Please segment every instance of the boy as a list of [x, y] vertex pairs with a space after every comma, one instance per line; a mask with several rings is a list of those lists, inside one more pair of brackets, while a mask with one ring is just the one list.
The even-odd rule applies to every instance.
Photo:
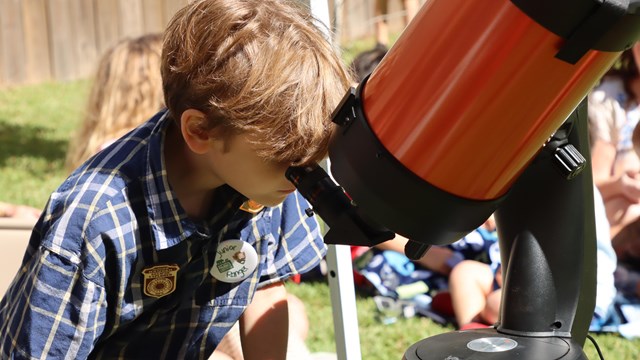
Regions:
[[325, 155], [331, 128], [330, 115], [351, 82], [339, 58], [305, 11], [282, 0], [203, 0], [190, 3], [173, 17], [164, 36], [162, 63], [163, 86], [167, 108], [86, 162], [54, 192], [34, 229], [22, 267], [0, 305], [0, 358], [85, 358], [206, 359], [230, 327], [239, 319], [245, 359], [284, 359], [287, 339], [287, 310], [283, 279], [314, 267], [325, 253], [316, 220], [305, 215], [306, 204], [283, 174], [287, 167], [321, 159]]

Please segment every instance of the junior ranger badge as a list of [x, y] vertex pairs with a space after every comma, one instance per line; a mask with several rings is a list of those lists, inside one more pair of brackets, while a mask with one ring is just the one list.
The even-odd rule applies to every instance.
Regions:
[[143, 290], [144, 294], [147, 296], [158, 298], [171, 294], [176, 288], [177, 273], [180, 267], [172, 263], [172, 265], [159, 265], [147, 268], [142, 271], [144, 277]]

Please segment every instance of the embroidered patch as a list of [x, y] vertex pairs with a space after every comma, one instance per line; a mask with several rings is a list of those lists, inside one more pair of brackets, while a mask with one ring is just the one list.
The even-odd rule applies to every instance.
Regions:
[[244, 202], [243, 203], [240, 207], [241, 210], [254, 214], [256, 214], [261, 211], [264, 207], [264, 206], [252, 200], [248, 200]]
[[180, 268], [174, 264], [172, 265], [159, 265], [144, 269], [142, 272], [144, 279], [143, 291], [145, 295], [152, 297], [159, 298], [171, 294], [176, 288], [177, 273]]

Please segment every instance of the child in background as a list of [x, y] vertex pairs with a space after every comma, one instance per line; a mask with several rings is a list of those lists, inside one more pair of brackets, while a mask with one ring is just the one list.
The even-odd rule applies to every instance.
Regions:
[[612, 243], [620, 259], [625, 258], [624, 249], [631, 244], [637, 244], [640, 222], [640, 158], [633, 149], [632, 134], [640, 119], [640, 75], [638, 69], [640, 58], [640, 42], [622, 53], [618, 61], [603, 77], [600, 82], [591, 92], [588, 97], [589, 123], [593, 179], [603, 198], [610, 227]]
[[[79, 130], [70, 141], [65, 164], [66, 169], [71, 172], [91, 156], [124, 134], [145, 121], [163, 107], [162, 83], [160, 75], [160, 58], [162, 46], [162, 34], [150, 34], [134, 39], [125, 39], [108, 50], [101, 58], [93, 83], [87, 107]], [[20, 218], [36, 221], [42, 210], [23, 205], [0, 202], [0, 217]]]
[[[590, 331], [616, 331], [626, 337], [640, 337], [640, 319], [637, 315], [640, 292], [639, 272], [640, 246], [640, 154], [638, 150], [638, 123], [640, 119], [640, 77], [638, 64], [640, 60], [640, 44], [636, 44], [629, 49], [624, 51], [616, 63], [602, 78], [600, 82], [588, 96], [589, 124], [593, 178], [606, 212], [606, 219], [600, 220], [596, 212], [597, 225], [606, 223], [610, 230], [610, 236], [603, 241], [598, 237], [598, 295], [596, 299], [596, 311]], [[604, 306], [599, 303], [608, 304], [612, 301], [600, 301], [601, 293], [607, 295], [606, 299], [613, 297], [613, 306]], [[611, 269], [615, 270], [615, 289], [610, 291]], [[607, 286], [601, 291], [601, 280], [607, 280]], [[601, 205], [596, 195], [596, 206]], [[624, 314], [629, 307], [634, 309]]]
[[73, 171], [89, 158], [122, 136], [147, 120], [164, 107], [160, 69], [161, 64], [162, 34], [149, 34], [136, 38], [124, 39], [106, 51], [99, 62], [90, 93], [85, 113], [78, 132], [70, 142], [65, 165], [69, 172]]
[[193, 2], [175, 14], [165, 35], [162, 59], [162, 79], [167, 109], [96, 154], [73, 172], [49, 200], [43, 216], [36, 225], [21, 270], [0, 304], [0, 350], [3, 357], [48, 355], [53, 357], [208, 358], [234, 323], [239, 320], [244, 359], [285, 358], [287, 338], [287, 300], [282, 280], [310, 269], [320, 261], [325, 251], [316, 219], [305, 214], [308, 204], [283, 175], [287, 167], [317, 161], [325, 157], [332, 126], [330, 115], [352, 81], [340, 59], [306, 10], [291, 2], [271, 0], [204, 0]]
[[[78, 133], [71, 139], [67, 154], [65, 166], [69, 173], [108, 144], [148, 119], [152, 115], [159, 111], [163, 106], [162, 83], [160, 75], [160, 58], [162, 46], [162, 34], [150, 34], [134, 39], [125, 39], [108, 50], [100, 60], [90, 95], [87, 108]], [[29, 206], [0, 202], [0, 217], [15, 218], [36, 221], [41, 214], [41, 210]]]

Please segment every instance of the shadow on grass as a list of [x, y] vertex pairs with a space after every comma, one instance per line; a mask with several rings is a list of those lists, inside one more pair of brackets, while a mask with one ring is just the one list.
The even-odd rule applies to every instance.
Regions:
[[19, 125], [8, 123], [6, 119], [0, 119], [0, 166], [6, 165], [8, 159], [14, 157], [19, 157], [42, 158], [48, 161], [57, 161], [64, 158], [66, 154], [68, 141], [48, 139], [46, 134], [51, 130], [44, 127], [31, 125]]

